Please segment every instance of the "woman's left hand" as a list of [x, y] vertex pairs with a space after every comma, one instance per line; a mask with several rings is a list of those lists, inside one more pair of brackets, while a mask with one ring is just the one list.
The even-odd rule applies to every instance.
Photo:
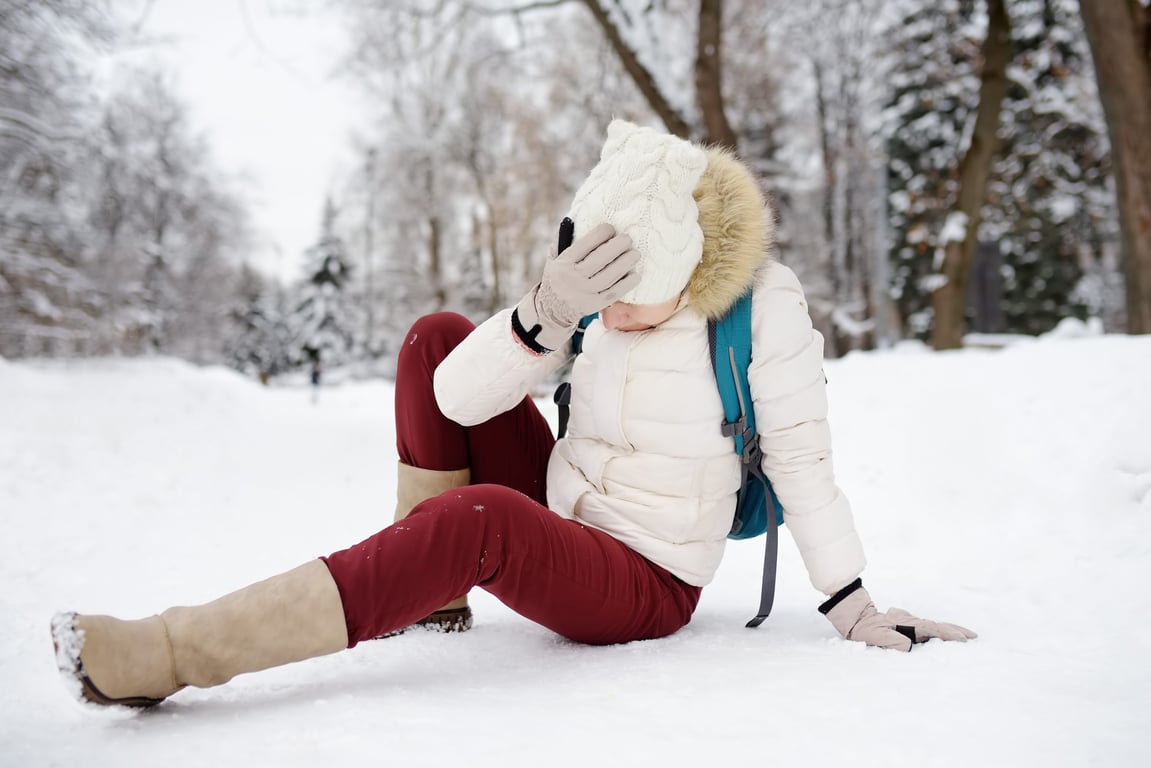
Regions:
[[859, 579], [820, 605], [820, 610], [845, 639], [862, 642], [873, 646], [910, 651], [914, 644], [934, 639], [963, 642], [977, 637], [976, 633], [958, 625], [919, 618], [904, 610], [895, 608], [880, 613]]

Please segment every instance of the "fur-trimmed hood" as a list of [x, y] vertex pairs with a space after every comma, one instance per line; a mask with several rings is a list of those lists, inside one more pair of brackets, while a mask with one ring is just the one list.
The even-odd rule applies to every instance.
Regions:
[[699, 209], [699, 224], [704, 236], [702, 259], [694, 270], [687, 286], [687, 304], [709, 318], [719, 318], [752, 286], [757, 272], [769, 259], [775, 247], [774, 216], [750, 170], [728, 150], [716, 147], [704, 148], [708, 158], [707, 167], [693, 194]]

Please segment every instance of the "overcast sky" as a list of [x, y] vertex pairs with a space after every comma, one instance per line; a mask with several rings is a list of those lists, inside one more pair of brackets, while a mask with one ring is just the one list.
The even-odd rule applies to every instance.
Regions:
[[334, 11], [306, 10], [318, 3], [293, 0], [133, 0], [120, 6], [129, 21], [138, 22], [142, 43], [115, 55], [110, 70], [126, 65], [159, 63], [174, 75], [175, 89], [189, 107], [193, 126], [207, 136], [218, 166], [241, 180], [259, 242], [251, 262], [286, 279], [296, 277], [302, 251], [317, 239], [324, 197], [354, 168], [351, 133], [366, 120], [361, 98], [346, 81], [336, 80], [334, 72], [347, 47], [342, 17]]

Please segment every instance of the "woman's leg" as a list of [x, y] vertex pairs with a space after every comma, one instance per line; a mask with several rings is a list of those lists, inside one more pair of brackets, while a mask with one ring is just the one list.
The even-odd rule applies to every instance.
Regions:
[[[413, 622], [480, 581], [512, 606], [563, 633], [592, 642], [611, 642], [626, 635], [654, 635], [674, 631], [675, 620], [639, 622], [630, 617], [627, 627], [607, 629], [600, 623], [575, 621], [576, 616], [597, 606], [594, 585], [562, 591], [560, 583], [552, 587], [564, 600], [554, 604], [545, 585], [561, 579], [554, 568], [531, 568], [501, 552], [501, 540], [522, 541], [504, 514], [478, 515], [474, 507], [513, 510], [524, 508], [547, 525], [528, 526], [536, 546], [515, 548], [548, 564], [547, 547], [556, 547], [558, 561], [570, 569], [572, 557], [558, 557], [561, 550], [574, 556], [583, 546], [591, 569], [630, 574], [640, 595], [658, 589], [659, 577], [647, 575], [609, 537], [571, 534], [582, 527], [565, 523], [543, 507], [547, 459], [554, 441], [546, 422], [528, 398], [511, 411], [477, 427], [465, 429], [443, 417], [435, 403], [431, 376], [439, 362], [474, 327], [460, 315], [440, 314], [418, 321], [405, 343], [397, 383], [397, 430], [401, 458], [416, 469], [468, 471], [474, 481], [505, 484], [530, 496], [495, 485], [464, 487], [417, 505], [411, 520], [387, 529], [355, 547], [250, 586], [202, 606], [171, 608], [157, 616], [133, 621], [68, 613], [55, 617], [52, 630], [59, 668], [78, 684], [81, 697], [96, 703], [152, 706], [186, 685], [204, 687], [221, 684], [236, 675], [332, 652]], [[551, 605], [569, 605], [568, 615], [556, 614]], [[355, 625], [362, 633], [348, 639], [346, 627]], [[548, 534], [545, 529], [563, 524], [571, 529]], [[509, 565], [492, 572], [498, 561]]]
[[490, 483], [513, 488], [546, 506], [545, 479], [548, 459], [555, 441], [549, 425], [529, 397], [514, 408], [479, 425], [465, 428], [445, 417], [440, 410], [433, 391], [433, 374], [439, 364], [476, 326], [459, 314], [443, 312], [423, 317], [414, 324], [405, 339], [398, 357], [395, 393], [395, 415], [398, 457], [403, 464], [428, 470], [449, 471], [469, 469], [472, 484]]
[[[529, 398], [525, 398], [518, 406], [480, 425], [466, 428], [446, 418], [440, 410], [433, 389], [434, 372], [447, 355], [476, 328], [462, 315], [444, 312], [423, 317], [415, 323], [403, 341], [398, 357], [395, 393], [395, 416], [398, 458], [395, 521], [403, 520], [418, 503], [452, 489], [475, 483], [493, 483], [515, 488], [546, 505], [545, 482], [547, 463], [554, 441], [550, 427]], [[416, 618], [418, 624], [443, 631], [459, 631], [471, 628], [472, 614], [465, 595], [457, 595], [425, 617]]]
[[349, 646], [411, 623], [452, 597], [478, 584], [519, 613], [571, 639], [597, 645], [666, 636], [687, 623], [699, 599], [700, 589], [687, 585], [606, 534], [562, 518], [520, 492], [500, 485], [471, 485], [419, 503], [407, 519], [350, 548], [324, 558], [340, 593], [346, 619]]

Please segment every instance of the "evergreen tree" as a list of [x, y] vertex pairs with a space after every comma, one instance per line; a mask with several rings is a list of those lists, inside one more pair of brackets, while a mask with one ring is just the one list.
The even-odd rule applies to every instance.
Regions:
[[[1064, 316], [1085, 316], [1087, 308], [1075, 290], [1081, 276], [1080, 260], [1086, 254], [1097, 256], [1111, 220], [1105, 205], [1107, 184], [1106, 151], [1089, 78], [1084, 38], [1071, 0], [1020, 0], [1011, 4], [1014, 58], [1008, 72], [1010, 87], [1001, 118], [1002, 143], [990, 182], [979, 239], [997, 245], [1002, 257], [1004, 331], [1034, 334], [1049, 330]], [[977, 5], [969, 0], [948, 0], [942, 3], [908, 0], [893, 35], [892, 89], [886, 112], [893, 294], [908, 335], [925, 336], [931, 327], [930, 293], [938, 284], [938, 254], [947, 217], [955, 198], [955, 172], [964, 147], [978, 92], [978, 49], [987, 24]]]
[[1088, 308], [1074, 291], [1083, 275], [1081, 259], [1088, 255], [1097, 258], [1109, 224], [1107, 150], [1101, 118], [1090, 86], [1089, 55], [1074, 0], [1016, 0], [1009, 9], [1016, 20], [1014, 38], [1015, 55], [1003, 117], [1007, 142], [996, 166], [985, 211], [987, 239], [998, 241], [1005, 260], [1004, 311], [1007, 331], [1035, 334], [1050, 330], [1065, 316], [1086, 317]]
[[146, 330], [147, 347], [150, 352], [164, 353], [169, 345], [171, 323], [176, 294], [171, 268], [162, 251], [156, 248], [152, 253], [144, 272], [141, 288], [142, 304], [142, 325]]
[[280, 374], [291, 368], [289, 332], [282, 309], [282, 293], [248, 266], [241, 271], [239, 291], [241, 300], [233, 312], [235, 332], [227, 347], [227, 363], [241, 372], [257, 376], [266, 383], [269, 378]]
[[298, 290], [295, 306], [290, 318], [292, 358], [294, 364], [340, 365], [350, 361], [359, 353], [359, 330], [362, 326], [347, 288], [351, 275], [351, 263], [344, 242], [335, 232], [336, 209], [330, 198], [325, 205], [320, 240], [305, 253], [305, 280]]
[[886, 110], [892, 277], [892, 293], [907, 335], [926, 336], [931, 324], [930, 293], [935, 284], [936, 251], [940, 246], [939, 235], [956, 192], [956, 172], [966, 124], [973, 114], [979, 85], [973, 56], [978, 52], [979, 34], [959, 0], [947, 0], [937, 3], [915, 0], [903, 3], [904, 10], [889, 37], [893, 39], [892, 54], [891, 93]]

